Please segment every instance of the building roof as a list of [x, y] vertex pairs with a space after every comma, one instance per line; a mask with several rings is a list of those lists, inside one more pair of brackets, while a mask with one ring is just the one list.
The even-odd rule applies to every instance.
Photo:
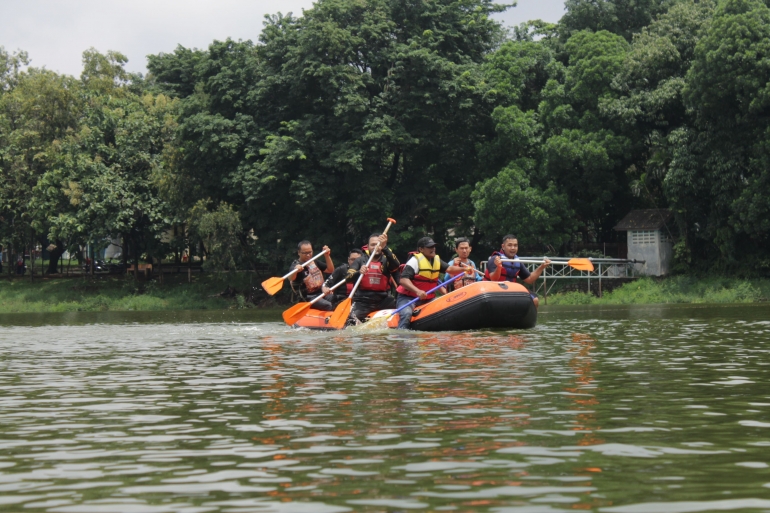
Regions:
[[643, 210], [634, 210], [628, 213], [614, 228], [614, 230], [621, 231], [656, 230], [666, 225], [673, 215], [670, 209], [645, 209]]

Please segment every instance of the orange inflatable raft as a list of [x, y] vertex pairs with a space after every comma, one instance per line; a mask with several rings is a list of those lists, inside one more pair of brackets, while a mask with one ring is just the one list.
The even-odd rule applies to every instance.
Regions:
[[[537, 311], [527, 288], [517, 283], [483, 281], [472, 284], [440, 297], [414, 310], [411, 325], [412, 330], [429, 331], [457, 331], [495, 328], [526, 329], [535, 327], [537, 320]], [[324, 330], [330, 330], [329, 322], [332, 312], [311, 309], [294, 327]], [[397, 313], [388, 323], [388, 327], [397, 328], [399, 315]], [[390, 314], [392, 310], [384, 310], [370, 315], [371, 318]]]

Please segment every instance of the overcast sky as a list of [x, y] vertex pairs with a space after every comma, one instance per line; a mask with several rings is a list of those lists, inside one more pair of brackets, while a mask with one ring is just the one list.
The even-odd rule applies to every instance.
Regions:
[[[22, 49], [29, 53], [31, 65], [78, 76], [82, 70], [81, 57], [83, 50], [94, 47], [101, 52], [117, 50], [129, 57], [128, 70], [146, 73], [146, 55], [173, 51], [178, 44], [188, 47], [205, 48], [214, 40], [239, 39], [256, 41], [261, 30], [264, 14], [293, 12], [296, 16], [313, 4], [311, 0], [41, 0], [0, 0], [0, 45], [11, 51]], [[562, 17], [564, 0], [519, 0], [518, 5], [499, 17], [508, 27], [532, 19], [542, 19], [553, 23]]]

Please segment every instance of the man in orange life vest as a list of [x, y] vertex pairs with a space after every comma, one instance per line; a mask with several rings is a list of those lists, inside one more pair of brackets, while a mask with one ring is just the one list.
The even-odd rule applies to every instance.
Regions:
[[[321, 262], [318, 260], [312, 262], [303, 268], [301, 264], [303, 264], [312, 258], [314, 252], [311, 244], [308, 240], [304, 240], [298, 243], [298, 259], [292, 262], [291, 268], [296, 268], [297, 272], [289, 279], [299, 284], [300, 293], [309, 301], [313, 300], [319, 295], [323, 293], [322, 288], [324, 281], [323, 273], [329, 274], [334, 271], [334, 266], [330, 256], [330, 250], [327, 246], [323, 246], [325, 262]], [[314, 309], [329, 311], [334, 310], [331, 301], [331, 295], [327, 298], [321, 299], [313, 305]]]
[[397, 272], [401, 263], [387, 246], [388, 239], [387, 234], [374, 233], [369, 238], [367, 254], [380, 243], [370, 264], [367, 268], [368, 255], [363, 255], [351, 264], [348, 273], [348, 280], [354, 284], [359, 275], [363, 274], [363, 278], [353, 297], [353, 302], [351, 310], [351, 320], [356, 321], [364, 320], [369, 313], [384, 309], [391, 309], [395, 307], [395, 300], [390, 294], [390, 281], [391, 275]]
[[[322, 290], [325, 295], [331, 292], [330, 288], [341, 281], [347, 278], [347, 274], [351, 264], [363, 255], [363, 251], [359, 249], [352, 249], [349, 254], [347, 263], [335, 267], [334, 272], [327, 279], [324, 283]], [[341, 286], [333, 291], [333, 299], [332, 303], [335, 305], [347, 298], [355, 283], [348, 282], [345, 286]]]
[[[514, 262], [503, 262], [502, 259], [512, 259], [516, 257], [518, 250], [518, 241], [516, 236], [510, 234], [503, 237], [501, 250], [493, 253], [488, 260], [485, 272], [485, 279], [492, 281], [504, 281], [515, 282], [519, 279], [523, 282], [532, 285], [540, 276], [545, 268], [550, 265], [550, 260], [546, 258], [543, 263], [535, 270], [531, 274], [523, 264]], [[534, 293], [530, 293], [536, 308], [540, 305], [537, 297]]]
[[439, 276], [443, 273], [458, 274], [468, 270], [455, 265], [450, 265], [442, 260], [436, 255], [435, 242], [429, 237], [423, 237], [418, 242], [418, 251], [407, 261], [401, 274], [400, 283], [398, 289], [397, 308], [400, 308], [416, 298], [421, 300], [399, 312], [398, 329], [410, 329], [411, 319], [414, 309], [430, 301], [435, 297], [435, 293], [427, 294], [427, 291], [437, 286], [439, 282]]

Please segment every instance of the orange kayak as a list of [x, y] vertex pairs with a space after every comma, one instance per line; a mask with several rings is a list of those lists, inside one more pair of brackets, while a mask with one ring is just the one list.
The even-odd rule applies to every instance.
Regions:
[[[412, 330], [429, 331], [457, 331], [495, 328], [526, 329], [535, 327], [537, 320], [537, 312], [528, 289], [518, 283], [481, 281], [477, 282], [440, 297], [416, 309], [413, 314], [411, 325]], [[331, 312], [310, 309], [306, 315], [293, 326], [313, 329], [327, 330], [332, 329], [328, 324]], [[390, 314], [393, 310], [384, 310], [370, 314], [371, 318]], [[398, 322], [398, 313], [388, 323], [388, 327], [396, 329]]]

